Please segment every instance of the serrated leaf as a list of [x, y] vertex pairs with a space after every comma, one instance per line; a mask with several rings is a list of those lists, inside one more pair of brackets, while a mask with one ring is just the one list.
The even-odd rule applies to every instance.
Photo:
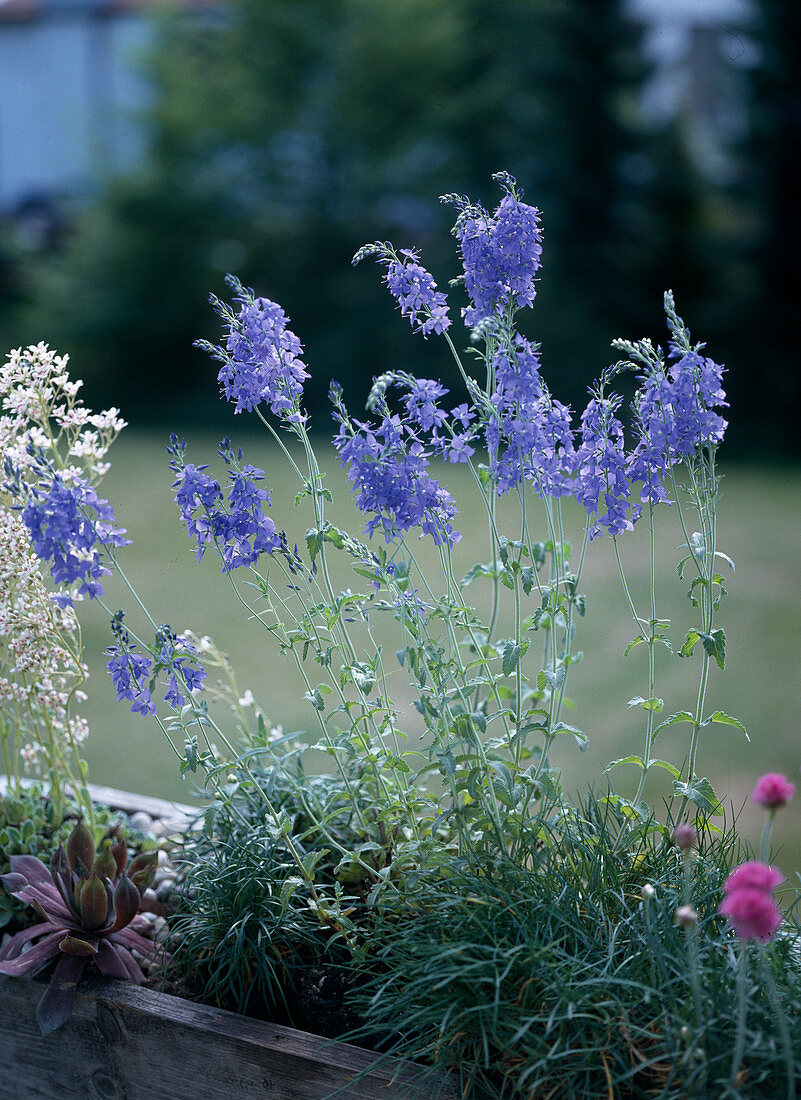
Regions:
[[297, 876], [291, 876], [283, 881], [281, 887], [279, 897], [281, 908], [284, 913], [287, 910], [292, 897], [297, 890], [304, 885], [304, 880]]
[[522, 651], [522, 645], [511, 639], [505, 643], [503, 651], [502, 669], [503, 675], [508, 676], [517, 668]]
[[607, 803], [615, 806], [630, 820], [636, 819], [644, 823], [648, 821], [651, 815], [648, 807], [642, 804], [615, 794], [602, 797], [601, 803]]
[[321, 549], [325, 540], [323, 532], [317, 529], [312, 528], [306, 531], [305, 539], [311, 562], [314, 563], [317, 555]]
[[[555, 672], [548, 670], [542, 670], [541, 676], [544, 676], [545, 681], [554, 693], [559, 691], [565, 681], [566, 671], [564, 667], [558, 667]], [[538, 688], [539, 686], [539, 676], [538, 678]]]
[[702, 726], [706, 726], [713, 723], [730, 725], [737, 728], [743, 732], [747, 740], [750, 742], [750, 737], [746, 728], [740, 720], [733, 716], [721, 711], [716, 711], [703, 721]]
[[677, 779], [673, 786], [675, 796], [690, 799], [703, 813], [716, 814], [722, 812], [722, 806], [708, 778], [693, 777], [689, 784]]
[[692, 654], [697, 643], [701, 637], [701, 632], [695, 629], [687, 632], [684, 642], [679, 652], [679, 656], [684, 657], [690, 657]]
[[723, 629], [718, 629], [709, 634], [702, 634], [701, 638], [704, 649], [708, 656], [714, 658], [718, 666], [721, 670], [725, 670], [725, 651], [726, 637]]
[[671, 726], [683, 723], [695, 724], [695, 716], [688, 711], [683, 711], [677, 712], [667, 718], [656, 727], [653, 733], [654, 738], [664, 729]]
[[372, 692], [376, 681], [373, 669], [368, 665], [359, 663], [351, 666], [350, 672], [354, 683], [361, 693], [367, 696]]
[[636, 755], [630, 755], [630, 756], [619, 758], [609, 763], [604, 769], [605, 773], [608, 773], [615, 768], [621, 765], [630, 764], [634, 764], [644, 771], [645, 767], [644, 763], [640, 756]]
[[633, 698], [628, 701], [627, 706], [630, 708], [638, 706], [647, 711], [662, 711], [665, 702], [662, 699], [654, 697], [648, 699], [639, 696]]
[[582, 749], [586, 749], [589, 743], [586, 734], [578, 728], [558, 721], [550, 730], [552, 735], [563, 733], [570, 733], [578, 743]]
[[460, 582], [460, 588], [468, 587], [476, 578], [492, 578], [495, 574], [495, 568], [491, 565], [481, 563], [477, 563], [466, 573]]
[[648, 768], [657, 767], [667, 771], [676, 779], [680, 779], [681, 775], [680, 771], [671, 763], [662, 759], [651, 759], [648, 763]]
[[624, 652], [624, 656], [628, 656], [631, 651], [638, 645], [646, 642], [646, 638], [640, 635], [627, 644]]

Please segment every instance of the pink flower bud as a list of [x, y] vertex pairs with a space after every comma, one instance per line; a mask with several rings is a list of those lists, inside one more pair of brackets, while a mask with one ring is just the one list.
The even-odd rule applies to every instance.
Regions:
[[795, 785], [788, 780], [782, 773], [767, 773], [758, 780], [752, 794], [752, 801], [769, 809], [780, 808], [787, 804], [793, 797], [795, 790]]
[[699, 916], [698, 912], [690, 905], [684, 905], [676, 909], [674, 916], [674, 923], [683, 927], [691, 927], [698, 923]]
[[672, 837], [673, 843], [684, 852], [688, 852], [695, 847], [697, 840], [696, 832], [692, 825], [687, 823], [683, 823], [676, 826], [673, 832]]

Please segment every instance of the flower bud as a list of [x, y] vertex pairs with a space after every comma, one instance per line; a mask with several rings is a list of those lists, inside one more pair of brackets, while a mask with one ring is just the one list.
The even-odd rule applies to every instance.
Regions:
[[653, 899], [656, 895], [655, 888], [650, 883], [646, 883], [641, 887], [640, 894], [642, 899], [648, 901]]
[[673, 843], [683, 852], [687, 853], [695, 847], [697, 842], [697, 837], [694, 827], [688, 823], [681, 823], [675, 827], [672, 836]]
[[691, 905], [683, 905], [676, 910], [674, 916], [674, 924], [684, 927], [692, 927], [697, 924], [699, 917], [698, 913]]

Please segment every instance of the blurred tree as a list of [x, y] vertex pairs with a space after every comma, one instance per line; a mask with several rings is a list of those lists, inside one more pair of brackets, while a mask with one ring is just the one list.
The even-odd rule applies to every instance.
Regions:
[[798, 424], [801, 419], [801, 365], [795, 335], [801, 291], [801, 208], [799, 204], [798, 154], [801, 149], [801, 8], [795, 0], [763, 0], [758, 5], [754, 36], [760, 57], [751, 73], [751, 127], [740, 151], [744, 168], [742, 188], [745, 216], [741, 227], [742, 251], [746, 264], [746, 322], [738, 325], [739, 358], [748, 374], [744, 390], [749, 402], [749, 421], [745, 428], [762, 454], [799, 452]]
[[[148, 166], [136, 176], [110, 182], [99, 205], [82, 219], [62, 257], [27, 273], [32, 304], [22, 339], [44, 338], [73, 353], [90, 382], [92, 401], [119, 403], [129, 417], [171, 419], [212, 415], [213, 367], [190, 346], [194, 336], [214, 336], [216, 324], [205, 302], [208, 289], [221, 294], [226, 269], [284, 305], [307, 350], [315, 381], [308, 403], [322, 405], [330, 377], [339, 377], [356, 402], [374, 374], [413, 354], [418, 368], [453, 380], [448, 359], [436, 340], [421, 341], [399, 325], [376, 270], [350, 270], [349, 259], [362, 242], [376, 237], [419, 247], [441, 284], [456, 273], [447, 232], [452, 213], [435, 205], [438, 193], [460, 190], [493, 206], [499, 196], [489, 177], [501, 167], [513, 172], [543, 213], [546, 242], [541, 298], [527, 327], [543, 343], [546, 368], [561, 398], [583, 402], [585, 386], [609, 359], [608, 342], [640, 315], [641, 270], [629, 260], [645, 253], [658, 269], [648, 191], [622, 169], [643, 141], [637, 122], [637, 88], [644, 74], [636, 27], [623, 19], [621, 0], [353, 0], [233, 0], [198, 21], [163, 16], [148, 67], [155, 96], [146, 121], [151, 140]], [[672, 236], [663, 228], [655, 235], [669, 245]]]

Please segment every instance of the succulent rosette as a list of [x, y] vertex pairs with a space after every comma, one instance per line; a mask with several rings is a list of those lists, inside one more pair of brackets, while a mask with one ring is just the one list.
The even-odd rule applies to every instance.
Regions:
[[49, 867], [31, 855], [10, 856], [11, 872], [2, 876], [3, 886], [12, 896], [31, 905], [43, 921], [15, 934], [0, 951], [0, 974], [11, 976], [33, 975], [57, 958], [53, 974], [36, 1012], [43, 1036], [61, 1026], [71, 1013], [77, 983], [87, 962], [92, 960], [104, 976], [141, 984], [145, 977], [132, 952], [150, 961], [157, 959], [162, 948], [141, 934], [152, 927], [140, 911], [143, 892], [153, 879], [157, 862], [157, 852], [139, 854], [129, 863], [125, 839], [109, 837], [98, 853], [92, 834], [80, 821], [69, 835], [65, 848], [60, 845], [53, 856]]

